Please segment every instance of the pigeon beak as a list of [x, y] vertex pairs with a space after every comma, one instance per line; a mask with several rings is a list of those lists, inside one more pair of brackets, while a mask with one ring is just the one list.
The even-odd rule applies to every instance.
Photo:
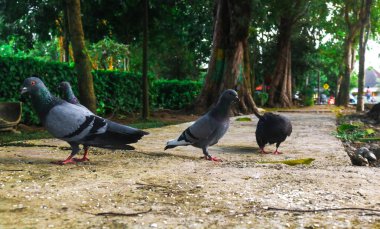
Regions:
[[235, 102], [239, 102], [240, 100], [237, 95], [234, 100]]
[[23, 87], [21, 90], [21, 94], [27, 93], [28, 92], [28, 88], [27, 87]]

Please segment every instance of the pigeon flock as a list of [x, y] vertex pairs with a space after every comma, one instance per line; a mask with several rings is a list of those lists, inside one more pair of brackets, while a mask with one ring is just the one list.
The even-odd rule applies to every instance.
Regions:
[[[72, 151], [70, 155], [66, 160], [57, 162], [60, 164], [74, 163], [80, 161], [87, 161], [87, 151], [89, 146], [111, 149], [116, 149], [133, 150], [135, 147], [128, 145], [136, 142], [149, 133], [138, 129], [116, 123], [98, 116], [93, 113], [83, 106], [77, 104], [73, 104], [65, 101], [52, 95], [48, 89], [40, 79], [36, 77], [31, 77], [24, 80], [21, 93], [28, 93], [31, 98], [32, 105], [36, 111], [39, 118], [44, 126], [50, 134], [57, 138], [65, 141], [69, 143]], [[73, 157], [80, 151], [79, 145], [82, 144], [85, 152], [82, 159], [77, 159]]]
[[[128, 144], [137, 143], [141, 138], [150, 133], [111, 121], [96, 115], [86, 108], [85, 106], [81, 105], [72, 90], [70, 83], [66, 82], [62, 82], [59, 87], [63, 99], [57, 97], [51, 94], [43, 82], [37, 77], [30, 77], [24, 80], [20, 94], [28, 94], [31, 100], [32, 105], [43, 125], [51, 135], [66, 142], [71, 146], [71, 153], [67, 159], [55, 163], [62, 165], [72, 163], [88, 161], [88, 151], [89, 147], [96, 147], [110, 149], [132, 150], [136, 148]], [[164, 150], [180, 146], [185, 146], [190, 145], [202, 149], [205, 160], [216, 161], [222, 160], [211, 156], [208, 151], [208, 147], [216, 144], [222, 138], [229, 128], [229, 114], [232, 104], [239, 101], [238, 94], [235, 90], [228, 89], [221, 94], [218, 101], [206, 114], [202, 116], [180, 134], [179, 138], [168, 141]], [[271, 113], [265, 113], [264, 115], [254, 112], [259, 119], [256, 131], [256, 139], [262, 153], [268, 153], [264, 151], [264, 145], [276, 143], [276, 149], [274, 154], [280, 154], [278, 147], [292, 133], [292, 126], [290, 120], [283, 116]], [[84, 154], [81, 159], [75, 158], [75, 156], [80, 150], [80, 145], [83, 145]]]

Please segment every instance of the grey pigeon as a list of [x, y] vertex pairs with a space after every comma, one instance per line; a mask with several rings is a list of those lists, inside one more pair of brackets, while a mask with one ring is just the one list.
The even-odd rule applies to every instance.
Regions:
[[[66, 101], [72, 104], [74, 104], [82, 107], [87, 110], [88, 110], [86, 107], [81, 104], [73, 92], [72, 88], [69, 82], [65, 81], [63, 81], [59, 84], [58, 88], [62, 95], [62, 98]], [[89, 146], [85, 144], [83, 144], [84, 153], [86, 156], [89, 149]], [[106, 118], [106, 122], [108, 121]], [[85, 159], [85, 156], [84, 157]]]
[[165, 150], [179, 146], [191, 145], [198, 148], [202, 148], [205, 159], [215, 161], [219, 161], [221, 160], [211, 156], [208, 151], [208, 147], [213, 145], [217, 143], [225, 134], [229, 127], [229, 113], [230, 107], [233, 102], [239, 101], [237, 92], [231, 89], [223, 91], [216, 105], [208, 112], [197, 120], [180, 135], [178, 139], [168, 141]]
[[65, 141], [70, 144], [72, 151], [69, 157], [66, 160], [58, 162], [61, 164], [74, 163], [78, 161], [88, 161], [86, 148], [82, 159], [76, 159], [72, 158], [80, 151], [79, 145], [92, 146], [102, 148], [131, 150], [135, 148], [127, 144], [135, 143], [148, 133], [144, 131], [116, 123], [95, 115], [90, 111], [83, 107], [69, 103], [52, 95], [42, 81], [36, 77], [31, 77], [24, 80], [23, 87], [21, 93], [26, 93], [30, 94], [32, 105], [36, 111], [39, 118], [50, 134], [57, 138]]
[[73, 92], [71, 86], [69, 82], [65, 81], [64, 81], [59, 84], [59, 87], [58, 87], [62, 94], [64, 100], [68, 102], [73, 104], [80, 105], [80, 103], [79, 101]]
[[268, 153], [264, 151], [265, 144], [271, 144], [276, 143], [276, 149], [273, 154], [282, 154], [278, 150], [280, 145], [287, 137], [291, 135], [292, 131], [292, 125], [290, 121], [287, 117], [269, 112], [264, 114], [265, 115], [261, 115], [256, 111], [253, 112], [259, 119], [256, 130], [256, 140], [259, 146], [262, 153]]

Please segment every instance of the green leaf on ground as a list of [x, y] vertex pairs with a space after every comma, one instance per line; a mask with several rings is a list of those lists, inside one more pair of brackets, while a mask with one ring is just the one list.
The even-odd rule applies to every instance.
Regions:
[[265, 163], [274, 164], [285, 164], [291, 166], [300, 165], [298, 164], [308, 165], [316, 159], [312, 158], [305, 158], [303, 159], [295, 159], [291, 160], [275, 161], [263, 161], [258, 163], [260, 163], [267, 164]]
[[236, 121], [252, 121], [251, 118], [247, 117], [239, 117], [241, 118], [237, 118]]

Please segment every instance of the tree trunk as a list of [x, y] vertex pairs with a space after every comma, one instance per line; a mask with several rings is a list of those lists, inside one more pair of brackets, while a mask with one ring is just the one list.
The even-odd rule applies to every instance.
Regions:
[[148, 119], [149, 115], [149, 98], [148, 94], [149, 90], [148, 85], [148, 77], [147, 73], [148, 65], [148, 17], [148, 4], [149, 4], [148, 0], [144, 0], [144, 26], [143, 37], [144, 35], [143, 42], [143, 65], [142, 74], [143, 72], [142, 81], [142, 93], [143, 91], [142, 100], [143, 108], [142, 113], [142, 117], [144, 120]]
[[63, 47], [64, 53], [63, 58], [63, 62], [67, 62], [68, 63], [70, 59], [69, 46], [70, 37], [69, 32], [68, 18], [66, 2], [65, 0], [62, 1], [63, 7]]
[[80, 7], [80, 0], [66, 0], [67, 11], [68, 17], [68, 22], [70, 34], [71, 42], [73, 49], [75, 66], [78, 76], [79, 93], [80, 97], [81, 103], [94, 113], [96, 113], [96, 99], [94, 91], [93, 81], [93, 77], [91, 73], [91, 66], [90, 61], [85, 48], [83, 28], [82, 25]]
[[218, 100], [219, 95], [226, 89], [234, 89], [238, 92], [240, 100], [239, 106], [234, 108], [233, 113], [249, 113], [257, 109], [252, 97], [251, 90], [248, 43], [248, 29], [250, 20], [251, 2], [250, 0], [235, 1], [231, 0], [215, 0], [213, 44], [212, 51], [205, 83], [200, 95], [193, 106], [195, 112], [200, 113], [205, 111]]
[[288, 107], [292, 106], [292, 86], [291, 63], [291, 44], [292, 20], [285, 17], [281, 17], [279, 32], [278, 51], [276, 66], [272, 78], [270, 86], [269, 97], [269, 105], [272, 106]]
[[365, 8], [365, 12], [362, 18], [361, 23], [359, 42], [359, 64], [358, 85], [358, 97], [357, 102], [356, 111], [364, 111], [364, 105], [363, 94], [365, 78], [365, 55], [366, 47], [370, 31], [370, 25], [369, 21], [370, 15], [371, 0], [361, 0], [362, 5], [362, 9], [364, 4], [366, 4]]
[[344, 70], [340, 84], [339, 91], [336, 100], [336, 105], [339, 106], [346, 106], [348, 105], [349, 97], [350, 75], [351, 77], [352, 67], [351, 65], [352, 61], [352, 54], [353, 56], [352, 50], [353, 42], [349, 37], [347, 40], [346, 38], [344, 49], [345, 47], [344, 54]]
[[[343, 60], [344, 73], [339, 87], [339, 91], [337, 96], [336, 103], [337, 106], [347, 106], [349, 101], [349, 93], [350, 79], [351, 73], [353, 69], [353, 65], [355, 60], [355, 47], [354, 45], [358, 35], [362, 23], [362, 19], [366, 16], [365, 15], [367, 4], [371, 2], [371, 0], [364, 0], [366, 1], [365, 5], [363, 0], [361, 6], [355, 4], [351, 4], [354, 3], [346, 0], [345, 3], [344, 14], [344, 18], [347, 25], [347, 29], [345, 41], [344, 53]], [[355, 23], [352, 23], [353, 19], [356, 19]]]

